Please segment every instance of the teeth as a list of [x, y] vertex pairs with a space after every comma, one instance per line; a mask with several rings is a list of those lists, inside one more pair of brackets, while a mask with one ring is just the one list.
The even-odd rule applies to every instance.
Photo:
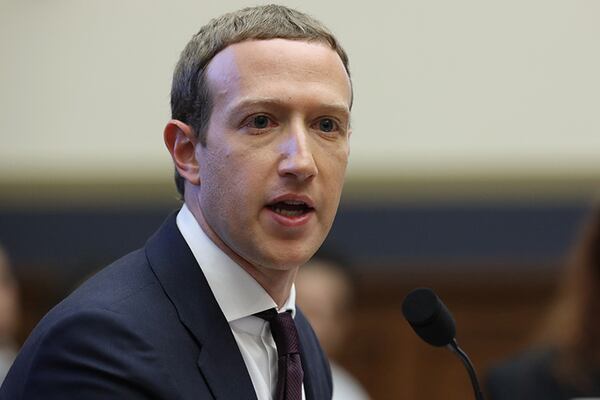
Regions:
[[287, 200], [283, 202], [286, 204], [291, 205], [304, 205], [304, 202], [300, 201], [291, 200]]
[[302, 210], [292, 210], [279, 208], [275, 208], [274, 211], [279, 214], [285, 216], [289, 217], [293, 217], [300, 216], [304, 214], [304, 211]]

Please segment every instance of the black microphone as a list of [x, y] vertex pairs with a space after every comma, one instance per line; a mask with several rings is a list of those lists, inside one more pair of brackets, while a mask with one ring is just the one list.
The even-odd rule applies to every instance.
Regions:
[[483, 395], [480, 389], [479, 383], [472, 363], [464, 351], [459, 347], [455, 338], [456, 334], [455, 322], [451, 314], [445, 305], [431, 289], [427, 288], [417, 288], [410, 292], [403, 301], [402, 310], [405, 318], [419, 337], [429, 344], [437, 347], [441, 347], [445, 346], [460, 358], [468, 372], [474, 392], [476, 400], [484, 400]]

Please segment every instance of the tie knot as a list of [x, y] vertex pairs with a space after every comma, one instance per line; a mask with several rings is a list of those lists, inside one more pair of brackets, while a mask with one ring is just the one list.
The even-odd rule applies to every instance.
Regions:
[[300, 353], [300, 349], [298, 335], [294, 321], [290, 312], [277, 313], [276, 309], [271, 309], [254, 314], [270, 323], [271, 332], [276, 345], [279, 357], [289, 354]]

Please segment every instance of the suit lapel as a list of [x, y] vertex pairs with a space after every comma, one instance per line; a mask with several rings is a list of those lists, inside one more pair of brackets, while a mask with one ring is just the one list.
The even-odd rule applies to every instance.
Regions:
[[198, 342], [200, 349], [198, 367], [216, 399], [256, 399], [254, 388], [242, 357], [228, 323], [220, 309], [208, 284], [192, 253], [176, 225], [176, 215], [174, 212], [148, 241], [145, 249], [149, 263], [167, 295], [176, 308], [180, 320]]
[[304, 389], [307, 400], [316, 400], [331, 399], [332, 393], [332, 389], [331, 374], [328, 363], [313, 331], [308, 322], [300, 310], [297, 308], [295, 320], [299, 336], [301, 347], [301, 357], [304, 373]]

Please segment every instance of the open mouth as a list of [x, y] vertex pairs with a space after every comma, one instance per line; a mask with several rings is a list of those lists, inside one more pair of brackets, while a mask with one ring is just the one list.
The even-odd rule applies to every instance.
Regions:
[[291, 218], [295, 218], [303, 216], [309, 213], [315, 209], [311, 207], [305, 203], [301, 201], [289, 200], [277, 202], [267, 206], [274, 212], [285, 217]]

